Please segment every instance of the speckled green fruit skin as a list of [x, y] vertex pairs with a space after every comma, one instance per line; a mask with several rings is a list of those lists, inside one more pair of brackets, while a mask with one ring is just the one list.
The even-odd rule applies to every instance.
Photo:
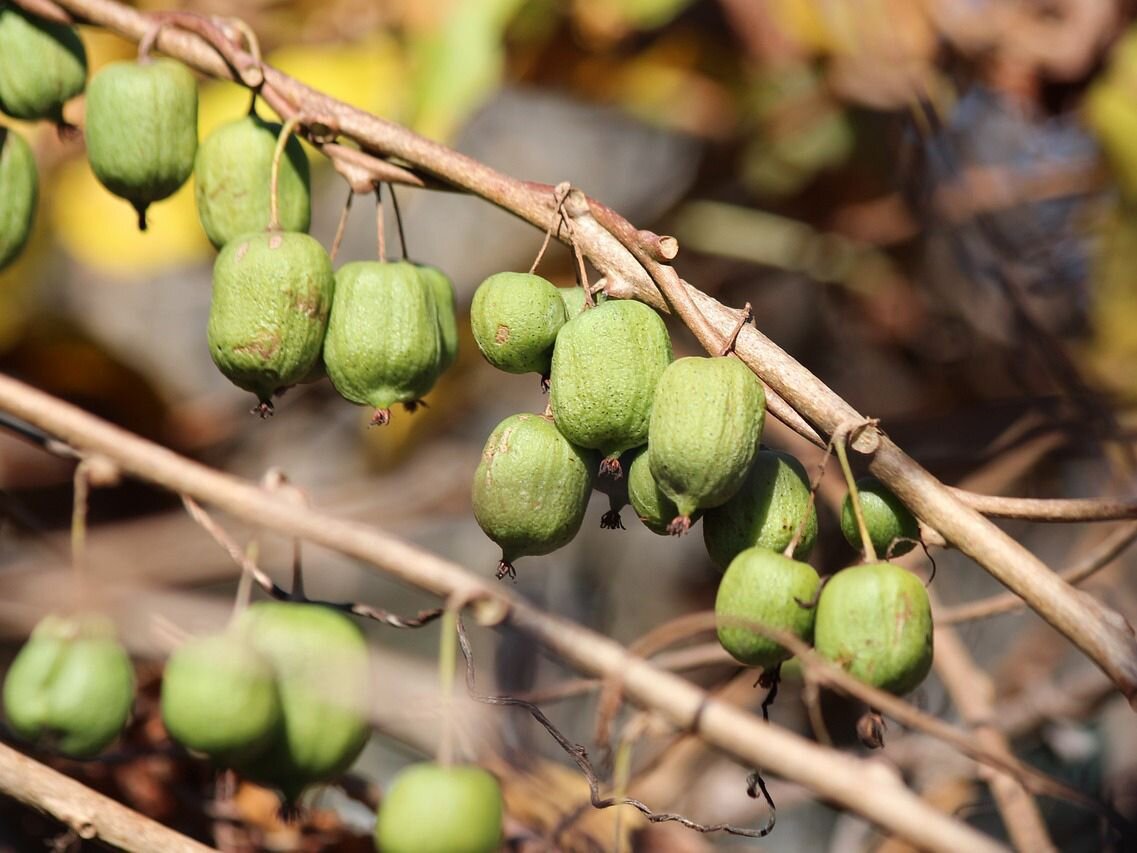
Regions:
[[317, 364], [332, 305], [335, 282], [330, 259], [320, 243], [307, 234], [284, 232], [259, 232], [245, 235], [227, 244], [215, 261], [207, 337], [211, 357], [223, 374], [234, 384], [257, 395], [262, 404], [268, 405], [274, 392], [305, 379]]
[[0, 213], [0, 269], [4, 268], [16, 258], [25, 246], [33, 226], [38, 198], [38, 175], [35, 160], [30, 147], [22, 137], [13, 130], [0, 126]]
[[345, 772], [362, 751], [370, 735], [368, 711], [372, 693], [368, 647], [362, 631], [349, 617], [328, 607], [316, 604], [272, 601], [254, 604], [239, 618], [238, 627], [260, 653], [270, 661], [276, 674], [282, 714], [274, 737], [260, 756], [247, 763], [238, 763], [235, 768], [249, 779], [277, 788], [292, 803], [306, 787]]
[[931, 668], [933, 657], [933, 624], [929, 598], [920, 578], [893, 563], [870, 563], [847, 568], [834, 575], [823, 588], [816, 610], [814, 641], [817, 652], [861, 681], [898, 695], [908, 693], [922, 682]]
[[336, 291], [324, 345], [324, 360], [328, 375], [339, 393], [349, 401], [384, 411], [394, 403], [418, 400], [430, 389], [439, 375], [442, 351], [436, 304], [432, 288], [411, 263], [400, 262], [354, 262], [343, 265], [336, 275]]
[[817, 572], [809, 565], [763, 547], [751, 547], [742, 551], [730, 562], [718, 589], [715, 605], [717, 635], [722, 647], [737, 660], [748, 665], [769, 668], [791, 657], [793, 652], [746, 624], [751, 623], [791, 634], [808, 644], [813, 634], [815, 610], [811, 607], [803, 607], [798, 601], [813, 603], [820, 581]]
[[646, 444], [656, 385], [672, 358], [671, 342], [663, 321], [653, 309], [636, 301], [611, 300], [584, 312], [565, 324], [557, 338], [550, 375], [550, 408], [558, 428], [568, 440], [580, 446], [598, 450], [607, 459], [614, 459], [626, 450]]
[[[919, 526], [915, 517], [897, 496], [875, 478], [867, 477], [856, 481], [867, 531], [874, 548], [878, 555], [896, 557], [912, 551], [919, 537]], [[863, 546], [853, 510], [850, 496], [846, 495], [842, 508], [840, 524], [842, 532], [848, 543], [858, 550]]]
[[660, 489], [674, 501], [682, 517], [689, 517], [698, 508], [706, 509], [721, 505], [731, 498], [742, 486], [758, 448], [765, 418], [765, 393], [758, 378], [738, 358], [727, 357], [690, 357], [677, 360], [665, 370], [658, 384], [649, 430], [651, 471]]
[[456, 360], [458, 355], [459, 341], [456, 308], [456, 295], [453, 283], [441, 270], [429, 265], [418, 265], [419, 273], [431, 288], [434, 296], [440, 337], [441, 354], [439, 372], [445, 372]]
[[[629, 501], [641, 522], [650, 530], [658, 535], [668, 535], [668, 526], [679, 513], [673, 501], [659, 489], [650, 470], [649, 447], [638, 450], [628, 467], [627, 482]], [[694, 510], [690, 519], [693, 524], [702, 516], [701, 510]]]
[[86, 101], [86, 137], [88, 158], [95, 176], [110, 192], [131, 202], [139, 212], [141, 226], [148, 204], [172, 196], [192, 174], [197, 146], [197, 84], [189, 68], [176, 60], [160, 58], [144, 62], [118, 62], [107, 65], [93, 76], [88, 86]]
[[82, 92], [86, 83], [87, 65], [84, 46], [74, 28], [35, 17], [10, 5], [0, 5], [0, 110], [13, 117], [26, 120], [47, 119], [61, 122], [64, 103]]
[[703, 529], [704, 543], [713, 562], [724, 570], [741, 551], [754, 546], [760, 546], [779, 553], [785, 550], [804, 517], [805, 521], [802, 535], [794, 549], [793, 558], [800, 560], [807, 559], [814, 545], [817, 534], [817, 513], [811, 502], [808, 475], [798, 460], [790, 454], [771, 450], [760, 450], [755, 457], [745, 481], [738, 491], [723, 505], [707, 511]]
[[383, 798], [378, 815], [374, 837], [376, 848], [381, 853], [495, 853], [501, 846], [503, 804], [500, 786], [495, 777], [483, 768], [467, 765], [444, 766], [432, 763], [422, 763], [408, 766], [396, 776]]
[[125, 727], [133, 703], [134, 687], [133, 667], [125, 650], [116, 639], [113, 625], [104, 618], [88, 614], [76, 617], [48, 616], [39, 623], [8, 669], [3, 688], [4, 707], [11, 729], [21, 737], [38, 745], [77, 759], [92, 757], [113, 741]]
[[250, 759], [263, 752], [275, 734], [282, 714], [272, 666], [240, 632], [230, 631], [222, 634], [193, 639], [175, 650], [166, 664], [161, 688], [161, 711], [164, 724], [170, 735], [188, 749], [205, 754], [222, 763]]
[[534, 414], [517, 414], [502, 421], [487, 439], [473, 482], [472, 500], [475, 517], [485, 533], [502, 548], [504, 561], [511, 564], [517, 557], [549, 554], [571, 541], [581, 527], [592, 487], [596, 461], [593, 454], [568, 442], [548, 418]]
[[[245, 234], [266, 230], [270, 223], [271, 208], [270, 201], [272, 162], [281, 125], [267, 122], [254, 114], [217, 127], [201, 144], [196, 153], [194, 171], [196, 204], [199, 220], [210, 241], [218, 248]], [[308, 232], [311, 214], [309, 166], [299, 140], [294, 135], [289, 137], [281, 159], [278, 180], [278, 205], [279, 229], [288, 232]]]
[[548, 376], [553, 349], [558, 333], [566, 319], [564, 303], [557, 288], [547, 280], [535, 274], [511, 272], [493, 274], [480, 284], [473, 295], [470, 317], [471, 327], [477, 346], [489, 363], [502, 371], [518, 374], [535, 372]]
[[[566, 312], [566, 320], [570, 320], [578, 316], [585, 311], [587, 306], [584, 289], [580, 286], [566, 288], [561, 286], [558, 290], [564, 303]], [[607, 301], [607, 295], [602, 291], [594, 294], [594, 302], [598, 304]]]

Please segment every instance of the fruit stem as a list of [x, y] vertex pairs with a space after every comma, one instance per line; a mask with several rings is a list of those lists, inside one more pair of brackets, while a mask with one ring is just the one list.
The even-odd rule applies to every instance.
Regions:
[[348, 195], [340, 215], [335, 234], [329, 255], [330, 259], [334, 262], [345, 234], [347, 221], [352, 205], [355, 192], [349, 185]]
[[848, 486], [851, 504], [861, 540], [866, 562], [877, 562], [877, 556], [866, 525], [859, 493], [848, 458], [846, 444], [849, 430], [840, 426], [835, 432], [833, 438], [833, 445]]
[[401, 256], [404, 261], [409, 260], [406, 240], [401, 213], [397, 199], [394, 185], [389, 183], [388, 190], [391, 198], [393, 211], [395, 215], [397, 230], [400, 242]]
[[[615, 753], [613, 767], [614, 798], [619, 801], [625, 798], [631, 774], [633, 738], [626, 734], [621, 739]], [[612, 849], [619, 851], [627, 849], [626, 845], [621, 844], [624, 809], [617, 809], [613, 827], [614, 836]]]
[[454, 686], [456, 670], [457, 644], [457, 615], [453, 606], [447, 606], [441, 620], [438, 669], [439, 673], [440, 697], [442, 704], [442, 729], [437, 756], [438, 763], [443, 766], [450, 766], [453, 762], [454, 720]]
[[289, 598], [292, 601], [307, 601], [304, 589], [303, 578], [301, 546], [301, 540], [297, 538], [293, 540], [292, 583]]
[[279, 210], [279, 194], [278, 190], [280, 163], [284, 150], [290, 137], [300, 122], [300, 114], [295, 114], [287, 119], [279, 133], [272, 161], [270, 185], [270, 217], [268, 231], [280, 231]]
[[87, 520], [90, 485], [88, 475], [88, 463], [81, 459], [75, 469], [73, 480], [73, 506], [71, 522], [71, 557], [73, 574], [76, 580], [76, 600], [81, 601], [86, 597], [86, 588], [87, 578], [85, 553]]
[[816, 490], [816, 486], [812, 486], [810, 490], [809, 495], [805, 509], [789, 542], [783, 552], [783, 556], [793, 559], [793, 554], [804, 534], [810, 515], [813, 510], [815, 504]]
[[380, 262], [386, 262], [386, 250], [384, 208], [382, 196], [382, 182], [376, 184], [375, 190], [376, 200], [376, 224], [377, 236], [378, 258]]
[[256, 564], [259, 554], [259, 539], [254, 537], [247, 545], [245, 550], [246, 560], [242, 565], [242, 571], [234, 601], [232, 612], [230, 618], [230, 625], [234, 625], [241, 614], [247, 609], [250, 599], [254, 577], [249, 567]]

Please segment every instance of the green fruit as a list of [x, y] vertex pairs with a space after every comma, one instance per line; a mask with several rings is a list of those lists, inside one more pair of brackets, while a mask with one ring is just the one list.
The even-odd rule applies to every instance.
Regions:
[[[895, 557], [907, 553], [913, 549], [920, 536], [918, 521], [897, 496], [875, 478], [866, 477], [856, 481], [867, 532], [875, 550], [882, 556]], [[852, 506], [850, 495], [846, 495], [841, 512], [841, 529], [847, 541], [855, 548], [861, 550], [862, 543]]]
[[751, 626], [755, 625], [788, 633], [808, 644], [814, 629], [814, 604], [820, 580], [816, 571], [809, 565], [763, 547], [751, 547], [742, 551], [730, 562], [718, 589], [715, 605], [717, 636], [724, 649], [742, 663], [769, 669], [791, 657], [794, 653]]
[[651, 472], [660, 489], [675, 502], [679, 513], [671, 526], [672, 534], [686, 532], [695, 509], [720, 506], [730, 499], [742, 486], [758, 448], [765, 417], [765, 395], [761, 383], [745, 364], [731, 356], [710, 358], [692, 357], [676, 360], [664, 372], [658, 384], [649, 430]]
[[635, 301], [612, 300], [591, 308], [565, 324], [557, 338], [550, 377], [550, 409], [558, 429], [572, 443], [602, 452], [601, 473], [622, 476], [618, 458], [622, 452], [646, 443], [656, 385], [672, 358], [671, 342], [661, 317], [651, 308]]
[[279, 789], [293, 803], [305, 787], [334, 777], [346, 771], [361, 752], [371, 734], [367, 711], [372, 697], [368, 646], [358, 626], [343, 614], [324, 605], [274, 601], [254, 604], [240, 616], [239, 627], [258, 652], [269, 660], [275, 672], [282, 716], [273, 738], [266, 750], [250, 762], [237, 764], [236, 769], [250, 779]]
[[519, 557], [549, 554], [571, 541], [581, 527], [592, 487], [594, 462], [591, 454], [567, 441], [546, 416], [519, 413], [502, 421], [489, 436], [474, 477], [472, 499], [475, 516], [483, 531], [503, 549], [498, 575], [513, 574], [513, 561]]
[[[272, 163], [281, 125], [264, 121], [257, 114], [250, 115], [218, 127], [201, 144], [197, 151], [194, 169], [196, 206], [202, 227], [215, 247], [220, 248], [239, 236], [268, 229], [270, 222], [270, 199]], [[278, 229], [289, 232], [305, 232], [309, 229], [311, 212], [308, 162], [297, 136], [290, 135], [281, 158], [278, 179]]]
[[456, 296], [453, 283], [440, 269], [427, 265], [418, 265], [418, 271], [430, 286], [434, 295], [437, 313], [441, 350], [440, 373], [448, 369], [455, 361], [458, 354], [459, 338], [456, 313]]
[[371, 406], [376, 410], [372, 424], [388, 423], [391, 404], [402, 402], [412, 408], [431, 388], [439, 375], [442, 356], [441, 336], [433, 288], [416, 267], [405, 261], [393, 262], [353, 262], [345, 265], [336, 273], [336, 288], [324, 346], [324, 360], [329, 377], [339, 393], [351, 402]]
[[125, 727], [133, 703], [134, 683], [133, 668], [126, 652], [116, 639], [114, 626], [103, 617], [85, 615], [77, 617], [48, 616], [37, 625], [28, 641], [16, 656], [6, 675], [3, 691], [4, 706], [11, 728], [22, 738], [74, 758], [87, 758], [93, 756], [113, 741]]
[[[660, 490], [650, 470], [649, 448], [645, 447], [637, 452], [630, 463], [627, 484], [629, 501], [641, 522], [657, 535], [667, 535], [669, 526], [679, 513], [673, 501]], [[696, 510], [692, 515], [690, 520], [693, 525], [702, 514], [701, 510]]]
[[10, 129], [0, 126], [0, 220], [0, 269], [4, 268], [21, 252], [29, 237], [34, 221], [38, 195], [38, 176], [35, 160], [30, 147], [20, 135]]
[[804, 519], [804, 528], [793, 553], [795, 559], [806, 560], [812, 550], [817, 534], [817, 514], [811, 499], [808, 475], [798, 460], [790, 454], [769, 450], [760, 450], [756, 455], [746, 479], [737, 493], [721, 506], [707, 511], [703, 528], [704, 542], [710, 556], [716, 565], [725, 569], [741, 551], [754, 546], [760, 546], [779, 553], [784, 551]]
[[480, 284], [473, 296], [470, 317], [473, 334], [479, 350], [493, 366], [506, 372], [519, 374], [535, 372], [548, 377], [554, 344], [566, 318], [564, 304], [557, 288], [544, 278], [530, 273], [503, 272], [491, 276]]
[[90, 81], [86, 100], [86, 134], [88, 158], [94, 174], [109, 191], [131, 202], [138, 212], [140, 230], [146, 229], [145, 212], [150, 203], [166, 198], [179, 189], [192, 174], [197, 146], [197, 88], [195, 79], [187, 67], [176, 60], [161, 58], [136, 62], [116, 62], [103, 67]]
[[816, 651], [861, 681], [898, 695], [909, 692], [921, 683], [931, 668], [933, 656], [933, 624], [929, 598], [922, 582], [914, 574], [893, 563], [873, 563], [854, 566], [838, 572], [824, 586], [817, 606], [814, 639]]
[[223, 762], [247, 760], [264, 751], [275, 735], [281, 719], [281, 707], [272, 666], [240, 632], [231, 632], [194, 639], [179, 647], [169, 658], [163, 675], [161, 697], [162, 718], [170, 735], [183, 746]]
[[495, 777], [480, 767], [467, 765], [447, 766], [431, 763], [420, 763], [406, 768], [396, 776], [383, 799], [378, 814], [374, 839], [377, 850], [383, 853], [495, 853], [501, 846], [503, 806], [501, 789]]
[[[586, 310], [587, 304], [584, 288], [579, 286], [568, 288], [557, 288], [565, 305], [567, 321], [578, 316]], [[594, 302], [598, 304], [607, 301], [607, 295], [601, 291], [593, 295]]]
[[207, 336], [211, 357], [222, 373], [236, 385], [257, 395], [261, 405], [257, 409], [263, 416], [272, 410], [271, 397], [275, 392], [306, 379], [318, 362], [332, 304], [335, 281], [330, 259], [320, 243], [306, 234], [283, 232], [250, 233], [226, 245], [215, 262]]
[[0, 110], [16, 118], [28, 120], [49, 119], [61, 124], [63, 103], [82, 92], [86, 81], [87, 67], [85, 50], [76, 30], [72, 27], [38, 18], [10, 5], [1, 5], [0, 10]]

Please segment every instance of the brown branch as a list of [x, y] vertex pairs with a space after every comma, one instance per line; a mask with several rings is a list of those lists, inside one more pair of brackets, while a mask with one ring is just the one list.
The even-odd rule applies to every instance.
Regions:
[[[1131, 524], [1119, 528], [1101, 542], [1080, 561], [1061, 572], [1060, 576], [1066, 583], [1077, 584], [1109, 565], [1137, 540], [1137, 524]], [[1014, 612], [1026, 608], [1023, 600], [1013, 593], [1000, 593], [978, 601], [938, 608], [935, 615], [936, 624], [951, 625]]]
[[61, 773], [30, 758], [0, 742], [0, 790], [27, 806], [51, 815], [69, 827], [80, 839], [101, 841], [127, 851], [142, 853], [159, 850], [165, 853], [207, 853], [214, 849], [182, 835]]
[[1084, 498], [1080, 499], [1050, 499], [1006, 497], [984, 495], [962, 489], [951, 488], [951, 492], [962, 502], [973, 509], [988, 516], [1049, 522], [1093, 522], [1137, 519], [1137, 499]]
[[692, 732], [747, 765], [791, 779], [914, 844], [931, 850], [979, 852], [1002, 849], [996, 842], [924, 803], [889, 769], [817, 745], [786, 730], [763, 723], [751, 713], [713, 699], [704, 690], [629, 653], [620, 644], [568, 620], [543, 612], [488, 580], [372, 526], [337, 518], [268, 493], [257, 485], [191, 461], [13, 379], [0, 374], [0, 409], [53, 435], [80, 451], [102, 453], [126, 473], [214, 506], [248, 522], [316, 543], [370, 564], [405, 583], [439, 596], [475, 602], [474, 613], [485, 621], [505, 619], [583, 673], [603, 678], [622, 673], [625, 694], [635, 703], [651, 709], [679, 729]]
[[[988, 675], [977, 666], [955, 630], [949, 626], [937, 624], [935, 628], [935, 669], [964, 723], [972, 729], [976, 742], [989, 751], [997, 754], [1012, 755], [1006, 738], [994, 723], [992, 714], [994, 689]], [[1016, 849], [1025, 853], [1045, 853], [1056, 850], [1035, 802], [1024, 786], [1011, 775], [983, 766], [979, 772], [987, 781], [1009, 837]]]

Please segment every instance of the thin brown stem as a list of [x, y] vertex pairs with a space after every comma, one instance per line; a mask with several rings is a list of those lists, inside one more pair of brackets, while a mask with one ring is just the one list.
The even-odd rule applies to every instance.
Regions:
[[279, 208], [279, 194], [278, 190], [280, 163], [287, 144], [294, 131], [301, 122], [299, 115], [292, 115], [284, 123], [277, 139], [272, 160], [270, 184], [270, 217], [268, 231], [280, 231]]

